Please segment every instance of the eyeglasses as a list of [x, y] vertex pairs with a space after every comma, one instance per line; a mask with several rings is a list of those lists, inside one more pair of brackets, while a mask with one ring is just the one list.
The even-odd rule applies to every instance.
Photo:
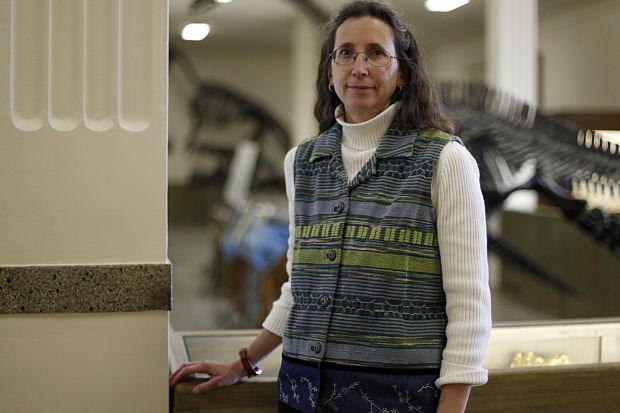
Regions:
[[333, 51], [330, 56], [336, 64], [343, 66], [350, 66], [355, 62], [359, 54], [364, 54], [366, 62], [375, 67], [381, 67], [386, 66], [390, 63], [392, 59], [397, 59], [397, 57], [390, 55], [385, 49], [378, 47], [370, 49], [364, 52], [358, 52], [346, 47], [340, 47]]

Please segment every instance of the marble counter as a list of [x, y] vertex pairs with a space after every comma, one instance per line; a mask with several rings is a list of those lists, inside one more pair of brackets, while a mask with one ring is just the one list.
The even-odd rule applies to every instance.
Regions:
[[120, 312], [162, 310], [171, 310], [171, 275], [172, 267], [169, 263], [159, 264], [46, 266], [26, 266], [0, 267], [0, 314], [31, 313], [77, 313]]

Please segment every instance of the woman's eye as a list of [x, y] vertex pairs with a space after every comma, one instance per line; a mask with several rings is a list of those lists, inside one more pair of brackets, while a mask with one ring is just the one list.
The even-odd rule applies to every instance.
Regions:
[[371, 56], [378, 57], [383, 57], [387, 55], [387, 54], [384, 50], [380, 49], [372, 49], [367, 53]]
[[349, 49], [341, 49], [338, 51], [338, 55], [343, 56], [350, 56], [354, 53]]

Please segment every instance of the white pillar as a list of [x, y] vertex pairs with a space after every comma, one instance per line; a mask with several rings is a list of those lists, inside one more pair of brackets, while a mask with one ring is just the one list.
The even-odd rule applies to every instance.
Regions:
[[315, 87], [317, 70], [320, 57], [320, 44], [318, 27], [308, 18], [303, 15], [299, 15], [294, 22], [293, 34], [291, 42], [291, 52], [292, 82], [291, 87], [292, 115], [291, 130], [293, 146], [297, 144], [304, 139], [317, 134], [318, 130], [317, 123], [314, 118], [313, 110], [316, 97]]
[[[167, 133], [167, 0], [0, 0], [0, 233], [0, 385], [0, 412], [168, 412], [167, 313], [165, 306], [118, 311], [123, 304], [131, 304], [142, 291], [154, 291], [151, 274], [145, 274], [145, 283], [136, 283], [133, 277], [142, 268], [167, 266], [166, 181]], [[74, 306], [86, 297], [92, 308]], [[126, 273], [129, 264], [150, 264], [136, 269]], [[117, 296], [128, 293], [128, 302], [117, 302]], [[110, 267], [123, 272], [119, 277], [110, 272]]]
[[[535, 107], [537, 102], [538, 5], [537, 0], [486, 0], [485, 5], [485, 65], [486, 83], [495, 89], [509, 94]], [[504, 203], [504, 209], [511, 209], [531, 212], [536, 210], [538, 202], [537, 194], [533, 191], [519, 191], [510, 195]], [[489, 256], [490, 283], [493, 288], [501, 288], [502, 262], [495, 256]], [[490, 233], [501, 234], [501, 215], [497, 214], [489, 220], [488, 224]]]
[[493, 0], [485, 2], [485, 25], [486, 57], [485, 55], [487, 83], [491, 86], [508, 93], [531, 104], [537, 104], [537, 68], [538, 34], [537, 0]]
[[[506, 93], [535, 107], [537, 103], [538, 65], [537, 61], [538, 49], [538, 0], [487, 0], [485, 4], [485, 67], [487, 84], [499, 91]], [[504, 204], [504, 208], [525, 211], [535, 211], [538, 203], [538, 198], [536, 193], [532, 191], [520, 191], [511, 195]]]

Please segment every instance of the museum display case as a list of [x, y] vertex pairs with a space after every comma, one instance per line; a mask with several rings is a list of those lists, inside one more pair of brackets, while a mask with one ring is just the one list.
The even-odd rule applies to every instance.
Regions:
[[[467, 412], [522, 412], [526, 411], [549, 412], [561, 411], [582, 412], [613, 412], [620, 403], [620, 317], [555, 321], [498, 323], [492, 329], [488, 354], [484, 364], [489, 370], [489, 380], [486, 385], [472, 389]], [[276, 412], [276, 380], [281, 355], [277, 350], [259, 364], [263, 371], [262, 376], [246, 379], [242, 383], [202, 395], [195, 395], [190, 391], [196, 381], [209, 379], [203, 376], [178, 384], [173, 391], [172, 402], [175, 412], [183, 413], [214, 412]], [[213, 331], [170, 332], [170, 364], [171, 370], [186, 360], [209, 359], [227, 361], [234, 357], [237, 349], [246, 346], [259, 330], [219, 330]]]

